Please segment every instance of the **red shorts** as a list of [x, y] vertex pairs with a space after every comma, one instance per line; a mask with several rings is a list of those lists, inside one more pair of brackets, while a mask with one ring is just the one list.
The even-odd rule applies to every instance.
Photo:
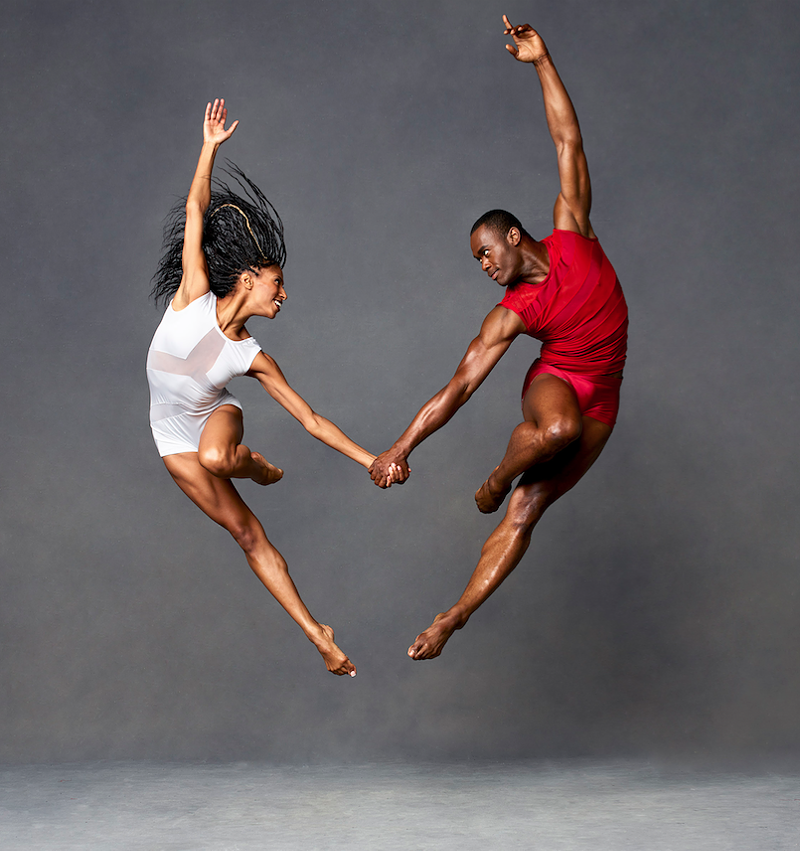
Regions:
[[523, 403], [526, 394], [535, 376], [545, 373], [552, 374], [566, 381], [574, 389], [582, 416], [590, 417], [606, 424], [613, 428], [616, 422], [619, 405], [620, 390], [622, 379], [613, 376], [587, 375], [565, 371], [536, 359], [527, 373], [523, 387], [522, 395]]

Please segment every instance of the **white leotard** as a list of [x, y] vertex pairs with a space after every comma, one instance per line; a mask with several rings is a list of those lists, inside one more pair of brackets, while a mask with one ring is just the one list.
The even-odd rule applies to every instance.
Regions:
[[181, 311], [175, 311], [169, 304], [150, 344], [147, 361], [147, 374], [151, 397], [150, 422], [156, 446], [161, 456], [184, 452], [197, 452], [201, 434], [210, 415], [221, 405], [230, 404], [241, 408], [241, 404], [225, 387], [231, 378], [246, 374], [261, 348], [253, 337], [238, 342], [228, 338], [218, 326], [216, 314], [217, 298], [210, 292], [194, 301]]

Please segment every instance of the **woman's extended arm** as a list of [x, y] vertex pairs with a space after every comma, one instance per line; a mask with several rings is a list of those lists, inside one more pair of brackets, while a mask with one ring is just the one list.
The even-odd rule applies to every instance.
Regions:
[[315, 412], [299, 394], [290, 387], [278, 365], [271, 357], [261, 352], [256, 357], [247, 375], [257, 379], [269, 394], [274, 399], [299, 421], [311, 435], [365, 467], [369, 468], [375, 457], [345, 435], [335, 424]]
[[211, 178], [216, 152], [220, 145], [230, 137], [238, 125], [238, 119], [226, 130], [225, 125], [227, 114], [223, 99], [216, 99], [213, 103], [207, 103], [203, 127], [204, 140], [195, 174], [187, 198], [182, 264], [183, 272], [180, 286], [174, 298], [173, 307], [179, 310], [209, 291], [207, 267], [202, 247], [203, 219], [211, 199]]

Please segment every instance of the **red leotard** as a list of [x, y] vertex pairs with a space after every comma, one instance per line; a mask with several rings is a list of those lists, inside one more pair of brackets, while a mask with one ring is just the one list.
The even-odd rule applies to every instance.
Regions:
[[622, 370], [626, 357], [628, 317], [627, 305], [615, 272], [597, 240], [567, 230], [555, 230], [543, 242], [549, 254], [550, 268], [546, 279], [537, 285], [522, 282], [509, 286], [500, 305], [517, 313], [525, 323], [526, 333], [542, 341], [540, 356], [528, 372], [523, 389], [523, 399], [535, 375], [545, 372], [555, 374], [570, 383], [576, 393], [582, 414], [599, 420], [613, 427], [616, 420], [621, 379], [612, 375]]

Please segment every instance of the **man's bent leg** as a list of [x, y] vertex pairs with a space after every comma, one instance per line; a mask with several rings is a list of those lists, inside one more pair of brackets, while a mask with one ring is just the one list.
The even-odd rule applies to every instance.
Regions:
[[200, 464], [213, 475], [221, 479], [248, 478], [263, 486], [279, 481], [283, 475], [283, 471], [266, 461], [260, 453], [254, 452], [241, 443], [243, 436], [243, 418], [241, 409], [233, 405], [222, 405], [209, 417], [201, 436], [198, 453]]
[[534, 466], [548, 462], [580, 437], [582, 432], [582, 418], [576, 395], [570, 384], [555, 375], [543, 373], [535, 377], [523, 401], [524, 422], [514, 429], [503, 459], [475, 495], [478, 508], [484, 513], [492, 513], [499, 508], [511, 488], [514, 479]]
[[611, 427], [596, 420], [584, 417], [581, 438], [553, 460], [525, 472], [513, 493], [504, 518], [483, 546], [480, 559], [465, 590], [455, 605], [445, 612], [439, 614], [429, 628], [419, 635], [409, 648], [408, 655], [415, 660], [434, 658], [440, 654], [445, 644], [455, 630], [463, 627], [471, 615], [499, 586], [517, 565], [529, 546], [532, 531], [547, 507], [573, 487], [594, 463], [611, 434]]

